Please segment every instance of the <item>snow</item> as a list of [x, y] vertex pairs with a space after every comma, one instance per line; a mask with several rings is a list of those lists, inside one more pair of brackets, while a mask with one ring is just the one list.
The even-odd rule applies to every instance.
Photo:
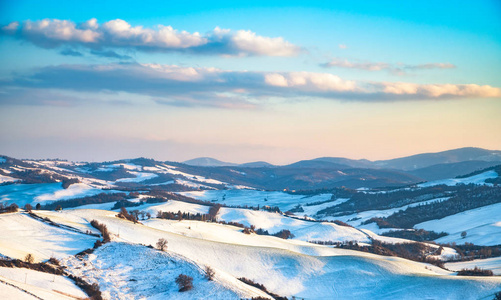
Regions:
[[44, 183], [40, 184], [17, 184], [0, 186], [0, 202], [5, 204], [12, 203], [16, 203], [20, 208], [27, 204], [34, 206], [38, 203], [45, 204], [59, 200], [64, 200], [83, 197], [96, 195], [102, 193], [112, 193], [117, 192], [112, 190], [103, 190], [92, 186], [86, 183], [78, 183], [72, 184], [66, 189], [62, 188], [62, 183]]
[[180, 211], [192, 214], [196, 214], [198, 213], [203, 214], [207, 214], [209, 210], [209, 206], [189, 203], [178, 201], [169, 200], [165, 203], [159, 204], [155, 204], [147, 209], [142, 208], [141, 210], [145, 210], [146, 212], [150, 212], [152, 216], [156, 216], [158, 211], [169, 212], [178, 213], [176, 212]]
[[[466, 242], [478, 245], [497, 245], [501, 243], [501, 203], [495, 204], [466, 211], [437, 220], [433, 220], [417, 224], [413, 227], [421, 229], [432, 230], [438, 232], [444, 231], [450, 235], [435, 240], [440, 243], [450, 243], [454, 242], [461, 244]], [[460, 236], [463, 231], [466, 231], [467, 235], [464, 239]]]
[[41, 261], [49, 259], [52, 256], [59, 258], [75, 254], [92, 247], [97, 238], [92, 236], [75, 232], [52, 226], [32, 218], [23, 213], [9, 213], [0, 215], [0, 245], [0, 253], [13, 258], [23, 259], [29, 252], [35, 257], [35, 261]]
[[213, 189], [212, 187], [198, 183], [187, 180], [177, 179], [175, 181], [177, 184], [184, 185], [188, 187], [199, 189]]
[[128, 173], [129, 173], [136, 176], [135, 178], [124, 178], [116, 180], [116, 182], [140, 182], [158, 177], [158, 175], [153, 173], [139, 172], [128, 171]]
[[6, 161], [6, 159], [2, 157], [0, 157], [0, 163], [5, 163]]
[[34, 198], [37, 202], [41, 202], [61, 200], [91, 196], [106, 192], [112, 192], [112, 191], [97, 189], [87, 184], [83, 183], [76, 183], [71, 185], [66, 189], [62, 188], [56, 191], [49, 193], [43, 194]]
[[0, 173], [0, 183], [13, 182], [18, 181], [21, 179], [11, 177], [9, 176], [1, 175]]
[[[143, 246], [116, 242], [106, 244], [99, 248], [84, 261], [72, 257], [62, 262], [70, 267], [73, 273], [90, 281], [98, 283], [105, 299], [235, 299], [248, 298], [260, 296], [267, 297], [265, 293], [241, 283], [237, 285], [235, 280], [228, 280], [228, 275], [223, 274], [218, 270], [214, 281], [207, 281], [203, 269], [180, 255], [168, 252], [163, 252]], [[186, 292], [180, 292], [175, 280], [179, 274], [184, 274], [193, 278], [193, 289]]]
[[[12, 268], [0, 267], [0, 295], [4, 299], [35, 299], [34, 297], [19, 289], [22, 289], [41, 298], [50, 300], [55, 299], [65, 299], [86, 298], [89, 297], [69, 279], [62, 276], [55, 275], [23, 268]], [[4, 284], [6, 282], [19, 288], [17, 288]]]
[[307, 205], [309, 206], [303, 205], [302, 207], [304, 211], [305, 212], [300, 212], [294, 214], [298, 215], [316, 216], [317, 212], [326, 208], [333, 207], [341, 204], [349, 200], [349, 198], [339, 198], [339, 199], [316, 205]]
[[10, 185], [0, 186], [0, 201], [4, 204], [11, 203], [15, 203], [21, 207], [28, 203], [33, 204], [37, 203], [34, 198], [44, 194], [54, 193], [59, 190], [62, 190], [62, 183], [44, 183], [42, 184], [16, 184]]
[[[234, 277], [246, 277], [263, 284], [270, 290], [280, 295], [302, 297], [312, 299], [353, 298], [404, 299], [435, 299], [480, 298], [489, 296], [501, 289], [501, 278], [487, 278], [457, 277], [452, 273], [434, 266], [394, 257], [385, 257], [361, 252], [310, 244], [300, 241], [283, 240], [275, 237], [239, 234], [233, 241], [219, 242], [189, 236], [169, 231], [169, 226], [156, 228], [130, 222], [115, 217], [115, 213], [97, 210], [73, 210], [61, 212], [61, 219], [72, 214], [85, 219], [96, 219], [107, 226], [114, 236], [114, 240], [132, 243], [155, 244], [160, 237], [168, 240], [169, 251], [183, 256], [200, 266], [208, 265], [217, 270], [225, 272]], [[283, 245], [280, 249], [271, 244], [264, 246], [250, 246], [253, 240], [260, 240], [259, 244], [272, 240]], [[226, 231], [219, 231], [213, 226], [213, 236], [220, 235], [223, 239]], [[115, 268], [127, 272], [127, 259], [122, 259], [123, 268]], [[199, 226], [209, 225], [208, 223], [198, 222]], [[155, 220], [160, 223], [166, 220]]]
[[381, 229], [374, 223], [364, 225], [360, 225], [364, 222], [372, 218], [381, 217], [386, 217], [391, 215], [401, 210], [405, 210], [409, 207], [413, 207], [429, 203], [445, 201], [449, 199], [449, 197], [445, 197], [441, 198], [436, 198], [429, 200], [413, 203], [399, 207], [383, 210], [376, 210], [362, 211], [354, 214], [339, 216], [332, 217], [330, 216], [321, 218], [331, 220], [339, 220], [347, 223], [358, 228], [368, 229], [379, 234], [393, 229], [385, 228]]
[[285, 229], [290, 231], [296, 236], [293, 238], [304, 241], [349, 241], [370, 242], [365, 234], [354, 228], [339, 225], [331, 223], [300, 220], [284, 216], [278, 213], [272, 213], [264, 211], [258, 211], [243, 209], [228, 208], [222, 207], [218, 215], [219, 219], [229, 222], [229, 221], [241, 223], [247, 226], [253, 225], [257, 228], [268, 230], [270, 234], [278, 232]]
[[224, 203], [228, 205], [238, 205], [242, 206], [246, 205], [253, 206], [278, 206], [283, 212], [294, 208], [298, 204], [312, 203], [331, 199], [332, 194], [321, 194], [313, 196], [307, 196], [296, 194], [292, 194], [276, 191], [271, 191], [248, 190], [239, 189], [237, 190], [218, 190], [196, 191], [184, 192], [178, 193], [186, 196], [201, 200]]
[[120, 166], [128, 170], [139, 171], [141, 171], [143, 167], [141, 165], [137, 165], [132, 163], [122, 163], [118, 164], [115, 164], [111, 166], [121, 167]]
[[157, 165], [158, 168], [162, 170], [163, 173], [166, 173], [176, 175], [180, 175], [188, 179], [197, 181], [199, 182], [211, 184], [226, 185], [226, 183], [218, 180], [207, 178], [202, 176], [196, 175], [191, 174], [176, 170], [177, 169], [176, 167], [165, 164], [161, 165], [163, 166]]
[[462, 269], [472, 269], [476, 267], [480, 267], [479, 268], [493, 271], [494, 275], [501, 275], [501, 257], [493, 257], [495, 258], [481, 259], [476, 259], [476, 260], [460, 262], [446, 263], [445, 266], [447, 268], [454, 271], [458, 271]]
[[417, 185], [419, 187], [426, 187], [438, 185], [446, 185], [451, 186], [459, 184], [481, 184], [492, 185], [484, 182], [486, 179], [497, 178], [499, 175], [493, 170], [486, 172], [469, 177], [465, 178], [456, 178], [439, 180], [422, 183]]

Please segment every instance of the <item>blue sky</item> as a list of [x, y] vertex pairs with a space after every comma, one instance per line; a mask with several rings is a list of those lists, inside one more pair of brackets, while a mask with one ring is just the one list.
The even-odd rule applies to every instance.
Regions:
[[161, 1], [1, 1], [0, 16], [0, 108], [0, 153], [20, 157], [58, 157], [76, 160], [100, 160], [139, 156], [168, 160], [183, 160], [198, 156], [210, 156], [238, 162], [260, 160], [281, 163], [318, 156], [339, 156], [379, 159], [466, 146], [501, 149], [501, 103], [501, 4], [497, 1], [334, 1], [303, 1], [235, 3], [231, 1], [176, 3]]

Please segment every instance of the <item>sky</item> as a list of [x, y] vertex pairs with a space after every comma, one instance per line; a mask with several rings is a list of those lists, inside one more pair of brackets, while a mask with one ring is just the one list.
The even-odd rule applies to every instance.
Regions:
[[58, 158], [76, 161], [100, 161], [142, 157], [180, 162], [197, 157], [210, 157], [233, 162], [267, 161], [276, 164], [327, 156], [377, 160], [464, 147], [476, 147], [501, 150], [501, 1], [232, 1], [12, 1], [0, 0], [0, 154], [21, 158]]

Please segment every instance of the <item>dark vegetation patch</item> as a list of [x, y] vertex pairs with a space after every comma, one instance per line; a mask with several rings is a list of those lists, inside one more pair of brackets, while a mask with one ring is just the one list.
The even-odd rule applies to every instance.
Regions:
[[[273, 299], [280, 300], [287, 300], [287, 297], [283, 297], [273, 293], [267, 290], [267, 288], [262, 284], [257, 283], [250, 279], [243, 277], [237, 279], [249, 285], [259, 289], [271, 296]], [[255, 298], [258, 299], [260, 298]]]
[[453, 197], [446, 201], [438, 202], [433, 202], [425, 205], [421, 205], [413, 207], [409, 207], [405, 210], [399, 211], [387, 217], [381, 219], [382, 221], [387, 222], [390, 226], [398, 228], [411, 228], [416, 224], [427, 221], [442, 218], [465, 211], [501, 202], [501, 187], [493, 187], [477, 185], [463, 185], [458, 193]]
[[455, 249], [458, 254], [456, 258], [450, 261], [467, 261], [477, 259], [484, 259], [494, 257], [501, 257], [501, 245], [490, 246], [486, 246], [476, 245], [472, 243], [459, 244], [454, 243], [450, 244], [443, 244], [441, 245]]
[[492, 271], [479, 268], [475, 266], [473, 269], [462, 269], [456, 274], [459, 276], [492, 276], [494, 275]]
[[61, 200], [50, 203], [42, 206], [42, 209], [47, 210], [54, 210], [59, 206], [64, 209], [67, 208], [71, 208], [91, 204], [99, 204], [119, 201], [126, 200], [132, 197], [124, 193], [101, 193], [96, 195], [79, 198], [75, 198], [66, 200]]
[[417, 241], [419, 242], [436, 240], [437, 239], [441, 237], [449, 235], [445, 232], [441, 232], [439, 233], [432, 231], [427, 231], [423, 229], [419, 229], [417, 230], [402, 230], [392, 231], [386, 232], [380, 235], [391, 237], [400, 238]]
[[323, 245], [332, 245], [338, 248], [340, 248], [361, 251], [386, 256], [395, 256], [419, 262], [429, 263], [439, 267], [444, 268], [444, 264], [441, 260], [434, 258], [428, 256], [433, 255], [440, 255], [443, 250], [443, 247], [436, 248], [426, 244], [417, 242], [415, 243], [384, 243], [377, 240], [373, 240], [371, 245], [360, 245], [354, 241], [344, 242], [322, 241], [309, 241], [312, 243]]
[[356, 213], [360, 211], [375, 210], [380, 210], [400, 207], [406, 205], [413, 203], [435, 199], [435, 198], [448, 197], [467, 189], [469, 189], [465, 187], [440, 185], [436, 186], [423, 188], [410, 188], [384, 192], [374, 193], [376, 192], [357, 192], [352, 194], [349, 200], [338, 205], [321, 210], [316, 214], [321, 215], [330, 215], [334, 216], [339, 215], [346, 215]]
[[8, 206], [4, 206], [4, 204], [2, 203], [0, 203], [0, 214], [7, 213], [12, 213], [17, 212], [19, 208], [17, 204], [13, 203]]

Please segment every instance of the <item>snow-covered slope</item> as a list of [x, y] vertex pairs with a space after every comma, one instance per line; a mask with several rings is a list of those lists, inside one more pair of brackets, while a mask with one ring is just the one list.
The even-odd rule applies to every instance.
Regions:
[[[103, 245], [83, 260], [72, 257], [61, 262], [69, 267], [70, 272], [92, 283], [98, 283], [105, 298], [111, 299], [236, 299], [258, 297], [268, 297], [265, 293], [255, 288], [246, 285], [217, 269], [214, 282], [206, 279], [204, 270], [199, 266], [187, 260], [183, 257], [169, 252], [163, 252], [143, 246], [126, 243], [112, 243]], [[176, 277], [182, 273], [193, 278], [193, 289], [185, 292], [178, 292], [179, 288], [175, 282]]]
[[484, 182], [487, 179], [496, 178], [499, 176], [495, 170], [491, 170], [486, 172], [472, 176], [464, 178], [457, 178], [447, 179], [432, 181], [424, 183], [417, 185], [420, 187], [426, 187], [438, 185], [448, 185], [450, 186], [460, 184], [483, 184], [492, 185]]
[[[479, 245], [497, 245], [501, 244], [501, 203], [491, 205], [470, 210], [443, 218], [438, 220], [433, 220], [417, 224], [413, 227], [439, 232], [443, 231], [450, 234], [435, 241], [442, 243], [450, 243], [454, 242], [461, 244], [467, 242]], [[465, 238], [460, 235], [464, 230], [467, 234]]]
[[[275, 238], [279, 242], [284, 242], [288, 250], [272, 247], [240, 245], [237, 238], [234, 243], [209, 241], [201, 238], [190, 237], [160, 229], [133, 223], [115, 217], [108, 212], [96, 210], [70, 210], [61, 214], [75, 214], [87, 218], [94, 218], [107, 225], [111, 232], [119, 235], [118, 240], [149, 245], [154, 245], [160, 237], [168, 240], [169, 251], [182, 255], [200, 265], [208, 265], [218, 270], [222, 270], [235, 277], [246, 277], [263, 284], [270, 290], [280, 295], [303, 297], [313, 299], [331, 299], [335, 297], [345, 297], [390, 299], [473, 299], [490, 295], [501, 288], [501, 278], [486, 278], [456, 277], [451, 273], [433, 266], [393, 257], [383, 257], [366, 253], [309, 244], [297, 241], [293, 243]], [[242, 239], [248, 238], [242, 234]], [[200, 221], [201, 226], [206, 225]]]
[[458, 262], [446, 263], [445, 266], [447, 268], [454, 271], [458, 271], [462, 269], [474, 269], [476, 266], [482, 269], [489, 270], [493, 271], [494, 275], [501, 276], [501, 257], [493, 257], [495, 258], [481, 259], [475, 259], [477, 260]]
[[12, 268], [0, 267], [0, 298], [5, 299], [38, 299], [32, 295], [48, 300], [84, 299], [88, 296], [70, 280], [64, 277], [22, 268]]
[[325, 201], [331, 199], [332, 194], [323, 194], [312, 196], [307, 196], [276, 191], [262, 191], [256, 190], [236, 189], [234, 190], [210, 190], [202, 191], [182, 192], [181, 194], [201, 200], [219, 203], [224, 203], [228, 205], [237, 205], [242, 206], [246, 205], [251, 206], [278, 206], [283, 212], [294, 208], [298, 204], [312, 203], [320, 201]]
[[32, 218], [23, 213], [0, 214], [0, 253], [13, 258], [22, 259], [29, 253], [33, 255], [36, 261], [41, 261], [46, 260], [53, 256], [57, 258], [60, 258], [75, 254], [85, 249], [92, 247], [97, 238], [89, 235], [83, 234], [52, 226]]
[[0, 202], [6, 204], [16, 203], [20, 208], [27, 204], [31, 204], [34, 207], [37, 203], [46, 204], [54, 201], [90, 196], [105, 192], [114, 192], [116, 191], [103, 190], [96, 188], [84, 183], [78, 183], [70, 185], [68, 189], [64, 189], [61, 183], [43, 183], [39, 184], [16, 184], [0, 186]]

